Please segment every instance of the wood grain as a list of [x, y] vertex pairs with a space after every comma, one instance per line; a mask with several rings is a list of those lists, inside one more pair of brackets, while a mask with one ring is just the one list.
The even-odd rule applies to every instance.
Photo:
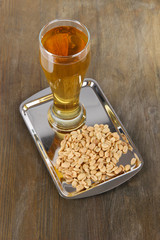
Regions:
[[[45, 0], [26, 1], [16, 0], [0, 0], [0, 125], [0, 240], [26, 240], [31, 239], [44, 240], [107, 240], [129, 240], [160, 240], [160, 235], [160, 149], [160, 19], [160, 0], [154, 0], [96, 0], [67, 1]], [[43, 25], [55, 18], [70, 19], [76, 19], [85, 24], [91, 33], [92, 45], [92, 60], [87, 76], [96, 79], [100, 84], [105, 93], [139, 150], [145, 162], [144, 169], [130, 181], [115, 189], [99, 196], [78, 200], [66, 200], [60, 197], [48, 173], [25, 125], [19, 113], [19, 106], [21, 102], [36, 92], [47, 86], [44, 76], [39, 63], [38, 40], [39, 32]]]

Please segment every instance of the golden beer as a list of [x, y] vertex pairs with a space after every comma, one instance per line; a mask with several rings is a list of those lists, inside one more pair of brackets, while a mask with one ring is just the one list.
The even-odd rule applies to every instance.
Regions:
[[80, 90], [87, 70], [90, 62], [90, 50], [88, 42], [89, 40], [87, 34], [72, 24], [72, 26], [68, 25], [56, 26], [52, 28], [45, 32], [41, 39], [40, 52], [40, 59], [41, 65], [51, 89], [52, 90], [54, 103], [50, 110], [49, 115], [49, 121], [52, 126], [64, 130], [74, 129], [78, 127], [85, 119], [85, 115], [84, 108], [79, 104], [79, 100]]

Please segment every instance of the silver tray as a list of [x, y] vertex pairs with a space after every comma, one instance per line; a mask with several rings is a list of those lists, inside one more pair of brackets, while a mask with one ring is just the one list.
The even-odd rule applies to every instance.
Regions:
[[61, 139], [61, 135], [56, 133], [50, 126], [47, 119], [47, 113], [50, 106], [53, 100], [50, 88], [47, 88], [35, 94], [23, 102], [20, 106], [20, 112], [33, 138], [38, 149], [49, 172], [55, 185], [57, 188], [61, 196], [68, 199], [75, 199], [87, 197], [103, 193], [116, 187], [125, 182], [139, 172], [143, 165], [143, 160], [134, 144], [128, 134], [115, 112], [96, 81], [92, 79], [85, 79], [81, 91], [80, 97], [80, 101], [86, 109], [86, 125], [103, 124], [108, 124], [111, 131], [117, 131], [122, 139], [127, 139], [129, 143], [132, 147], [134, 151], [129, 151], [121, 157], [118, 165], [122, 164], [123, 165], [130, 164], [130, 160], [133, 158], [135, 153], [136, 153], [140, 161], [138, 166], [133, 166], [130, 171], [122, 174], [111, 179], [106, 179], [105, 182], [94, 185], [90, 188], [81, 192], [76, 193], [73, 187], [65, 182], [63, 178], [57, 171], [55, 167], [54, 167], [56, 160]]

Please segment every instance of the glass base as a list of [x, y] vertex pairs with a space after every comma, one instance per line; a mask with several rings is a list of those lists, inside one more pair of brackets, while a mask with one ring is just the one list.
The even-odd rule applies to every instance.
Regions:
[[78, 116], [74, 118], [70, 119], [63, 119], [59, 118], [54, 114], [53, 109], [53, 105], [50, 106], [48, 113], [48, 121], [51, 127], [53, 127], [56, 131], [63, 132], [70, 132], [79, 128], [85, 124], [86, 118], [86, 111], [83, 105], [80, 104], [80, 112]]

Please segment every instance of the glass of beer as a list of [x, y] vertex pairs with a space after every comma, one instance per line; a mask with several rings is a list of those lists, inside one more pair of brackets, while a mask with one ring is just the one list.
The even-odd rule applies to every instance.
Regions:
[[52, 127], [59, 131], [65, 132], [74, 130], [82, 126], [85, 122], [86, 116], [86, 112], [84, 106], [79, 102], [80, 90], [87, 70], [89, 66], [90, 60], [90, 36], [89, 32], [85, 26], [79, 22], [74, 20], [55, 20], [50, 22], [41, 29], [39, 36], [40, 60], [41, 65], [45, 75], [53, 94], [53, 103], [50, 107], [48, 113], [48, 121]]

